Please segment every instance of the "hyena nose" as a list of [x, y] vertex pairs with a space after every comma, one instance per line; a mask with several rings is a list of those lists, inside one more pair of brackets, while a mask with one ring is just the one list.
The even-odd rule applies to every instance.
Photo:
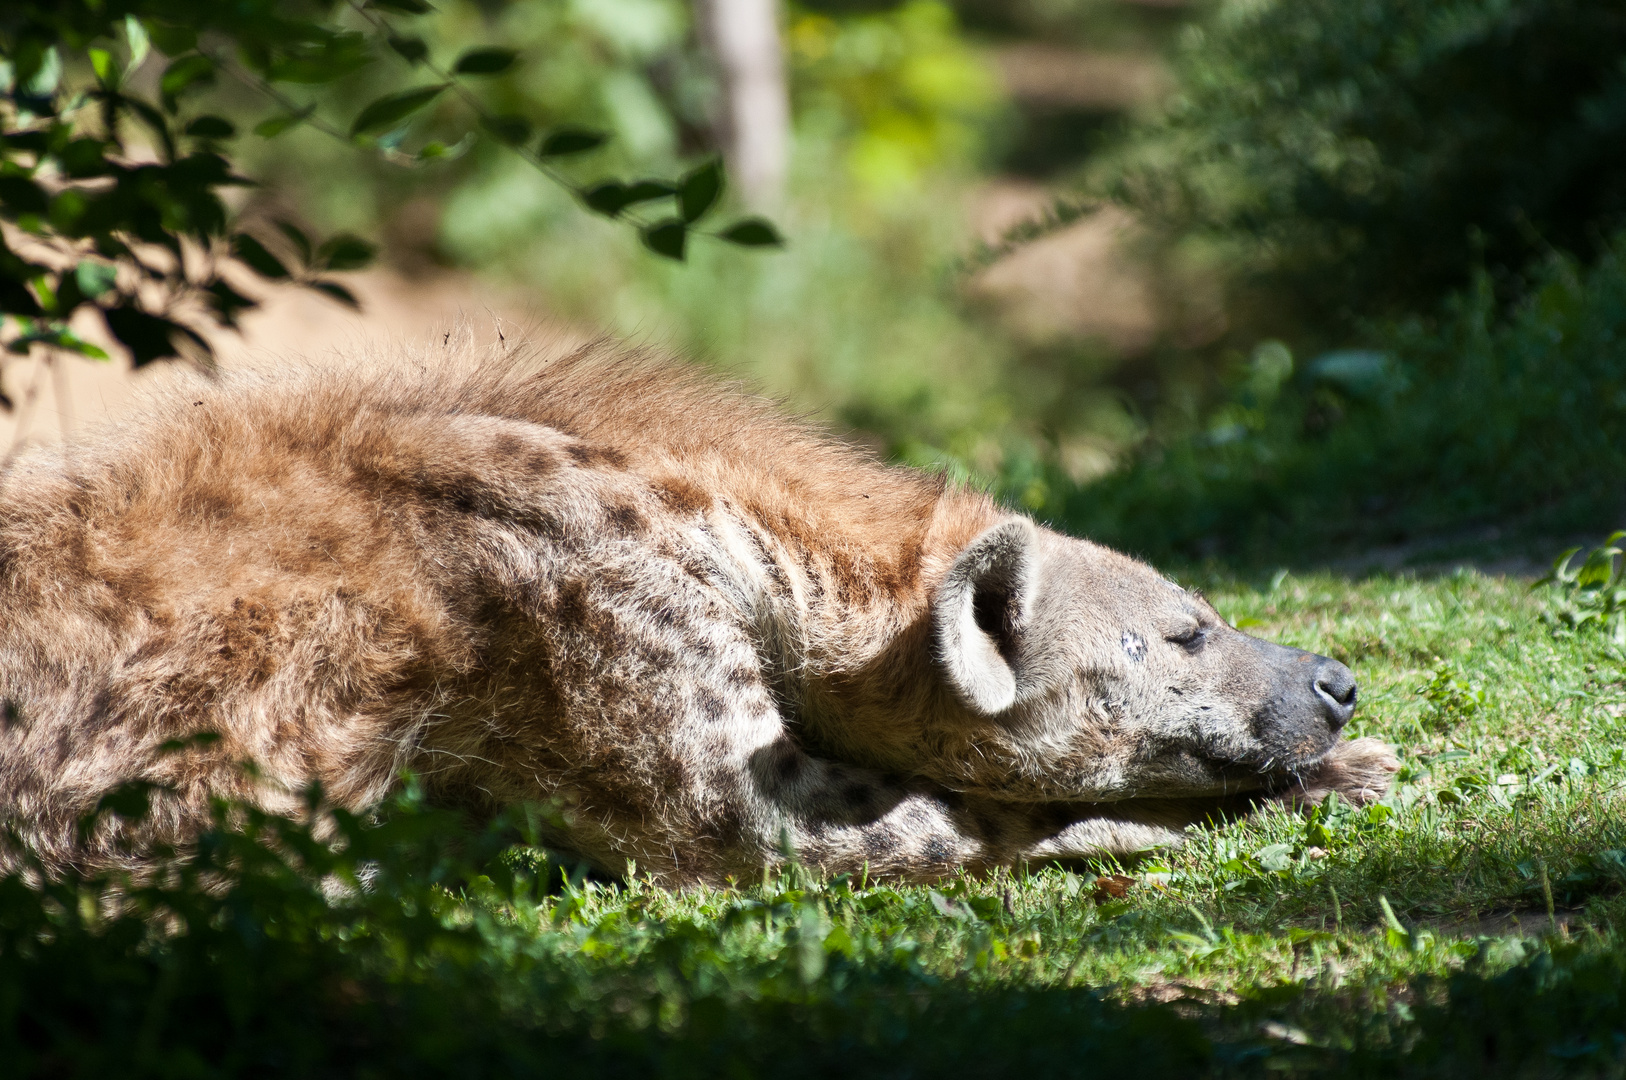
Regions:
[[1313, 688], [1322, 712], [1332, 730], [1336, 733], [1347, 724], [1354, 713], [1357, 697], [1357, 685], [1353, 673], [1344, 665], [1329, 658], [1322, 658], [1314, 673]]

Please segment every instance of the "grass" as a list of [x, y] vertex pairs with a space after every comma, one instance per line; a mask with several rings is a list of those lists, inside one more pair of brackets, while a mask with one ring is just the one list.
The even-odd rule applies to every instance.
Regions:
[[1372, 809], [1330, 804], [1307, 816], [1279, 810], [1193, 830], [1186, 846], [1124, 866], [1040, 867], [913, 888], [792, 870], [728, 888], [665, 892], [642, 880], [592, 881], [523, 844], [524, 816], [477, 834], [408, 798], [378, 825], [345, 820], [343, 850], [332, 851], [289, 822], [255, 816], [212, 837], [196, 866], [133, 893], [93, 878], [40, 889], [0, 880], [0, 1050], [26, 1075], [261, 1075], [537, 1075], [544, 1072], [683, 1075], [934, 1075], [944, 1072], [1087, 1074], [1130, 1068], [1151, 1076], [1335, 1073], [1341, 1075], [1618, 1075], [1626, 1021], [1626, 822], [1620, 813], [1625, 777], [1626, 652], [1599, 626], [1565, 630], [1558, 596], [1518, 581], [1464, 572], [1429, 579], [1316, 575], [1198, 581], [1225, 616], [1251, 632], [1333, 655], [1354, 666], [1363, 684], [1355, 731], [1394, 742], [1405, 764], [1392, 798]]

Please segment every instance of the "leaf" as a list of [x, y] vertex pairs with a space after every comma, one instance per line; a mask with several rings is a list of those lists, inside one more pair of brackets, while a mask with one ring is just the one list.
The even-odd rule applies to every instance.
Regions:
[[105, 48], [92, 48], [86, 51], [98, 83], [106, 90], [117, 90], [122, 80], [123, 73], [117, 58]]
[[315, 111], [315, 104], [310, 104], [293, 113], [272, 117], [255, 126], [254, 134], [269, 139], [295, 127], [307, 120]]
[[932, 906], [938, 913], [950, 918], [962, 921], [973, 920], [975, 916], [969, 906], [960, 901], [949, 899], [934, 889], [928, 891], [928, 897]]
[[89, 300], [98, 299], [112, 289], [116, 282], [117, 270], [116, 266], [91, 260], [81, 260], [74, 269], [74, 277], [80, 293]]
[[688, 173], [682, 181], [679, 193], [679, 209], [683, 220], [691, 223], [697, 221], [714, 205], [721, 193], [723, 184], [723, 171], [720, 163], [715, 159]]
[[236, 328], [238, 313], [257, 307], [258, 302], [238, 292], [225, 281], [217, 279], [208, 286], [209, 304], [222, 324], [228, 327]]
[[41, 314], [41, 309], [37, 300], [27, 289], [22, 282], [7, 278], [0, 278], [0, 314], [35, 316]]
[[425, 42], [419, 37], [390, 35], [386, 40], [392, 50], [410, 63], [415, 65], [425, 59], [428, 55], [429, 50]]
[[360, 310], [360, 304], [354, 295], [345, 287], [335, 282], [327, 280], [318, 280], [310, 283], [308, 287], [354, 310]]
[[772, 224], [765, 219], [753, 217], [744, 219], [733, 224], [718, 235], [720, 239], [737, 245], [752, 247], [783, 246], [784, 242]]
[[507, 115], [503, 116], [481, 116], [480, 124], [505, 144], [516, 146], [526, 142], [531, 138], [532, 128], [530, 122], [519, 116]]
[[187, 90], [202, 83], [212, 82], [216, 70], [213, 60], [201, 54], [190, 54], [171, 63], [160, 78], [160, 91], [172, 112], [176, 99]]
[[517, 58], [517, 51], [505, 48], [494, 47], [474, 49], [466, 52], [458, 60], [454, 68], [454, 73], [460, 75], [493, 75], [503, 72], [513, 65]]
[[264, 247], [255, 237], [245, 233], [239, 233], [232, 238], [232, 251], [236, 258], [262, 277], [274, 280], [287, 279], [289, 272], [281, 261]]
[[389, 129], [430, 103], [444, 91], [449, 84], [439, 84], [390, 95], [377, 99], [364, 108], [352, 125], [350, 132], [351, 137], [376, 133]]
[[150, 42], [149, 37], [142, 23], [133, 15], [126, 15], [124, 19], [124, 29], [130, 53], [129, 70], [133, 71], [140, 67], [150, 52]]
[[434, 9], [424, 0], [368, 0], [366, 7], [400, 14], [413, 15], [425, 14]]
[[543, 140], [538, 150], [538, 154], [543, 157], [563, 156], [580, 153], [594, 149], [606, 142], [608, 137], [605, 133], [578, 128], [559, 128], [548, 134]]
[[317, 249], [315, 262], [324, 269], [336, 271], [354, 270], [365, 266], [373, 260], [376, 249], [374, 245], [354, 235], [342, 233], [330, 238]]
[[591, 209], [611, 217], [617, 216], [627, 207], [634, 204], [672, 195], [676, 190], [671, 184], [661, 181], [645, 180], [629, 185], [614, 181], [607, 181], [590, 188], [582, 194], [583, 201]]
[[152, 44], [168, 56], [177, 56], [195, 48], [197, 41], [197, 31], [189, 27], [154, 21], [149, 21], [141, 24]]
[[1124, 875], [1115, 874], [1097, 877], [1093, 883], [1094, 887], [1091, 894], [1098, 904], [1104, 903], [1110, 900], [1121, 900], [1126, 897], [1130, 889], [1136, 882], [1134, 878]]
[[687, 228], [684, 222], [676, 218], [669, 218], [644, 229], [642, 233], [643, 243], [652, 251], [663, 256], [679, 261], [683, 261], [687, 232]]
[[33, 181], [17, 175], [0, 175], [0, 208], [4, 209], [8, 216], [27, 214], [43, 214], [48, 210], [49, 200], [43, 188]]
[[195, 137], [211, 139], [223, 139], [233, 137], [236, 132], [235, 126], [223, 118], [211, 115], [205, 115], [192, 120], [184, 129], [186, 134]]
[[302, 262], [308, 265], [313, 260], [313, 247], [306, 233], [297, 226], [287, 220], [278, 220], [276, 224], [278, 228], [298, 250]]
[[173, 342], [173, 336], [176, 331], [184, 329], [172, 321], [152, 315], [127, 304], [103, 312], [110, 332], [132, 353], [134, 366], [139, 367], [155, 360], [178, 355]]

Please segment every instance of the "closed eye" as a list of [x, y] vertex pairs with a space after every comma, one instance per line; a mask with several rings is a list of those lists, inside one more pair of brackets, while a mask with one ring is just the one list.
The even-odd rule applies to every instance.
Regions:
[[1202, 646], [1206, 637], [1206, 630], [1200, 625], [1194, 625], [1178, 633], [1167, 635], [1166, 640], [1194, 652]]

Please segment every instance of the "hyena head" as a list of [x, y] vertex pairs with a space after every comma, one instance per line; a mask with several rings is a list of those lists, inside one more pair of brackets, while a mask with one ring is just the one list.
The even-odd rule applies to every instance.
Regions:
[[961, 708], [947, 710], [927, 739], [939, 749], [928, 769], [940, 783], [1005, 799], [1075, 800], [1217, 795], [1289, 785], [1331, 751], [1356, 708], [1356, 682], [1349, 668], [1330, 658], [1260, 640], [1231, 628], [1204, 599], [1169, 582], [1149, 566], [1107, 549], [1014, 519], [992, 527], [961, 552], [933, 597], [932, 619], [937, 661]]

